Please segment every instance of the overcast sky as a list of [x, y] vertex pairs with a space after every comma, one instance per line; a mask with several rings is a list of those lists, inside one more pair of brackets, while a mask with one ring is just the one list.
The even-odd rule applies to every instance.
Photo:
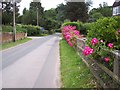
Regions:
[[[61, 3], [65, 3], [64, 0], [41, 0], [42, 6], [42, 8], [43, 6], [45, 10], [47, 10], [51, 8], [56, 8], [57, 5]], [[95, 8], [99, 7], [99, 4], [105, 2], [107, 2], [109, 6], [113, 5], [113, 4], [115, 0], [92, 0], [93, 2], [93, 7], [91, 8]], [[29, 5], [31, 1], [34, 1], [32, 0], [22, 0], [20, 3], [20, 11], [19, 11], [21, 15], [23, 10], [26, 6], [27, 9], [29, 9]]]

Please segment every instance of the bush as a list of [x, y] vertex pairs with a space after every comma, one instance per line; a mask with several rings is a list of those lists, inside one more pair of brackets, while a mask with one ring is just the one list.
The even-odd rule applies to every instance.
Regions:
[[55, 33], [55, 29], [54, 31], [53, 29], [49, 31], [49, 34], [54, 34]]
[[2, 25], [2, 32], [13, 32], [13, 27], [11, 26]]
[[55, 29], [55, 32], [61, 33], [61, 29]]
[[81, 23], [77, 22], [65, 22], [65, 24], [64, 22], [62, 26], [68, 26], [68, 25], [72, 26], [76, 26], [76, 28], [79, 32]]
[[[13, 27], [11, 26], [2, 25], [2, 32], [13, 32]], [[27, 30], [26, 29], [21, 27], [20, 25], [16, 25], [16, 32], [26, 32]]]
[[91, 24], [90, 27], [87, 28], [89, 28], [87, 36], [89, 38], [94, 38], [94, 37], [102, 40], [107, 43], [113, 43], [115, 48], [116, 49], [120, 49], [120, 44], [119, 46], [120, 40], [120, 35], [117, 33], [119, 28], [120, 28], [120, 22], [119, 21], [120, 17], [116, 17], [118, 18], [105, 18], [97, 20], [97, 22]]
[[61, 26], [68, 26], [68, 25], [72, 26], [76, 26], [76, 29], [81, 32], [79, 33], [81, 34], [87, 35], [87, 33], [88, 24], [85, 23], [84, 25], [82, 22], [66, 22]]
[[27, 29], [27, 32], [28, 36], [37, 36], [41, 35], [42, 31], [41, 31], [39, 26], [27, 25], [22, 25], [23, 28]]
[[90, 30], [92, 28], [92, 24], [90, 23], [85, 23], [81, 25], [80, 29], [80, 33], [86, 35], [87, 35], [89, 29]]
[[44, 30], [43, 32], [42, 30], [42, 34], [48, 34], [49, 33], [48, 30]]

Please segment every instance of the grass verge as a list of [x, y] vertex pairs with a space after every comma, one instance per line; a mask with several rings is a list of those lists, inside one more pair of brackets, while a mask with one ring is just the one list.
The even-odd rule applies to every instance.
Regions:
[[83, 63], [81, 58], [77, 54], [74, 49], [69, 46], [66, 42], [65, 40], [61, 40], [60, 43], [60, 51], [61, 67], [61, 81], [62, 85], [61, 88], [94, 88], [96, 87], [95, 83], [93, 79], [93, 75], [90, 72], [89, 68]]
[[26, 39], [18, 40], [15, 42], [5, 43], [1, 45], [0, 46], [1, 47], [3, 48], [0, 48], [0, 50], [3, 50], [17, 45], [20, 44], [24, 43], [30, 40], [33, 40], [30, 38], [24, 38]]

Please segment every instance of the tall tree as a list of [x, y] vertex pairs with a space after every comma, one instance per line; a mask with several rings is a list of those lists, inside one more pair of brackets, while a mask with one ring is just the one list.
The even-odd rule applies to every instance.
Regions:
[[[2, 2], [2, 24], [12, 24], [13, 20], [13, 4], [10, 0], [10, 2]], [[19, 12], [18, 14], [19, 8], [17, 7], [19, 7], [16, 2], [15, 6], [16, 8], [15, 9], [16, 13], [15, 11], [16, 15], [16, 19], [19, 15]]]
[[58, 21], [63, 22], [65, 21], [63, 20], [67, 19], [65, 17], [65, 13], [64, 15], [65, 11], [66, 5], [65, 5], [62, 3], [58, 5], [56, 9], [57, 15], [56, 17]]
[[107, 6], [109, 5], [105, 2], [102, 3], [104, 4], [99, 4], [99, 7], [98, 8], [94, 8], [90, 11], [89, 15], [91, 16], [96, 13], [101, 13], [103, 15], [101, 16], [107, 17], [111, 17], [112, 15], [112, 7], [111, 6]]
[[[32, 24], [32, 25], [37, 25], [37, 10], [38, 10], [38, 15], [40, 15], [38, 16], [39, 17], [39, 20], [38, 20], [39, 21], [39, 25], [40, 25], [40, 22], [43, 15], [44, 8], [42, 7], [40, 2], [32, 2], [30, 3], [30, 7], [29, 10], [26, 10], [25, 8], [23, 13], [22, 22], [23, 22], [23, 24]], [[38, 8], [38, 9], [37, 9]]]
[[87, 21], [88, 17], [88, 4], [84, 2], [67, 2], [65, 10], [65, 15], [66, 19], [70, 19], [71, 21], [75, 21], [79, 20], [84, 22]]

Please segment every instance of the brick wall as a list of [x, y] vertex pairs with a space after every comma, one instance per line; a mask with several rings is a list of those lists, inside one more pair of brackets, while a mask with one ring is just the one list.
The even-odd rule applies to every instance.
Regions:
[[[13, 41], [13, 36], [12, 32], [2, 32], [4, 33], [0, 33], [0, 44], [3, 43], [9, 42]], [[27, 37], [27, 34], [25, 33], [17, 33], [16, 36], [16, 40], [18, 40], [23, 39]]]

